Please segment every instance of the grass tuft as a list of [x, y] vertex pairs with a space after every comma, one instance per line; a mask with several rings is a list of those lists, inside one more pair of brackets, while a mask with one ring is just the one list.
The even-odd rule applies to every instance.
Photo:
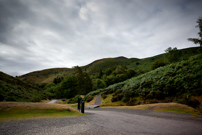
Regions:
[[32, 103], [14, 102], [0, 102], [0, 121], [9, 120], [29, 119], [42, 118], [48, 118], [63, 117], [76, 116], [81, 114], [78, 111], [67, 105], [62, 104], [58, 104], [40, 103]]

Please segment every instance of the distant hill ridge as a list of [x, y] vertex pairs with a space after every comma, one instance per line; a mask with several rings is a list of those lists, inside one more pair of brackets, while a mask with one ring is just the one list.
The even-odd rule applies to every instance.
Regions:
[[95, 63], [101, 61], [112, 59], [129, 59], [123, 56], [118, 56], [120, 57], [110, 58], [104, 58], [96, 60], [89, 64], [88, 65], [94, 64]]
[[[108, 68], [109, 68], [120, 65], [126, 65], [128, 69], [129, 68], [135, 69], [138, 72], [146, 72], [150, 71], [150, 67], [153, 62], [160, 59], [164, 59], [163, 54], [162, 54], [142, 59], [134, 58], [127, 58], [123, 56], [121, 56], [113, 58], [105, 58], [96, 60], [89, 64], [81, 67], [83, 71], [84, 71], [91, 75], [92, 74], [99, 73], [99, 72]], [[53, 82], [54, 78], [59, 77], [64, 77], [66, 76], [74, 73], [74, 69], [72, 68], [53, 68], [49, 69], [43, 69], [45, 70], [31, 72], [21, 76], [19, 76], [19, 79], [31, 83], [37, 83], [35, 84], [42, 83], [48, 83]], [[190, 47], [192, 48], [187, 48], [179, 50], [182, 52], [182, 58], [180, 59], [187, 59], [191, 56], [195, 55], [197, 53], [198, 47]]]

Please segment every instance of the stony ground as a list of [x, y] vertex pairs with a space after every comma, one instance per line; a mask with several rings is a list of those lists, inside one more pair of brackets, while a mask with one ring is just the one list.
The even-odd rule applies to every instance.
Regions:
[[87, 115], [69, 118], [54, 118], [46, 119], [24, 120], [12, 121], [0, 122], [0, 135], [61, 135], [120, 135], [151, 135], [155, 134], [160, 135], [160, 134], [167, 135], [202, 135], [202, 119], [198, 117], [194, 117], [189, 115], [174, 113], [159, 112], [150, 110], [125, 109], [108, 109], [99, 108], [95, 109], [84, 110]]

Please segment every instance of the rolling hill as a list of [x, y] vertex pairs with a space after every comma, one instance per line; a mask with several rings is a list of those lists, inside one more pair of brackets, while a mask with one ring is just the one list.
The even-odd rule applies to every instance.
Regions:
[[[150, 67], [153, 62], [160, 59], [164, 59], [163, 54], [162, 54], [151, 57], [142, 59], [134, 58], [126, 58], [122, 56], [121, 57], [111, 58], [107, 58], [96, 60], [93, 62], [85, 66], [83, 66], [81, 67], [83, 71], [85, 71], [90, 75], [97, 73], [104, 70], [108, 68], [114, 67], [120, 65], [126, 65], [127, 67], [128, 68], [135, 69], [136, 72], [144, 73], [149, 71], [151, 70]], [[53, 82], [53, 80], [57, 77], [64, 77], [68, 75], [70, 75], [74, 73], [74, 69], [72, 68], [54, 68], [52, 69], [47, 69], [39, 71], [35, 71], [30, 73], [24, 74], [26, 75], [19, 76], [19, 79], [24, 81], [26, 82], [38, 84], [41, 83], [48, 83]], [[194, 55], [197, 54], [198, 47], [194, 47], [190, 48], [182, 49], [180, 50], [182, 54], [181, 60], [185, 60]]]
[[147, 103], [170, 102], [176, 102], [189, 105], [195, 108], [200, 104], [202, 104], [201, 95], [202, 97], [202, 54], [198, 54], [190, 57], [189, 59], [169, 64], [163, 67], [160, 67], [156, 69], [132, 78], [122, 82], [111, 85], [109, 87], [90, 92], [86, 95], [86, 99], [90, 98], [95, 95], [101, 93], [103, 99], [108, 98], [112, 102], [119, 102], [120, 105], [122, 101], [128, 105], [135, 105], [143, 103]]
[[18, 77], [20, 80], [33, 84], [44, 83], [48, 83], [53, 81], [54, 79], [55, 78], [59, 76], [65, 76], [73, 73], [73, 70], [68, 68], [51, 68], [53, 69], [48, 69], [37, 71], [36, 71], [29, 73], [26, 74]]
[[45, 95], [44, 94], [42, 90], [38, 88], [24, 82], [17, 78], [15, 78], [2, 72], [0, 72], [0, 101], [19, 101], [34, 102], [39, 101], [44, 98]]

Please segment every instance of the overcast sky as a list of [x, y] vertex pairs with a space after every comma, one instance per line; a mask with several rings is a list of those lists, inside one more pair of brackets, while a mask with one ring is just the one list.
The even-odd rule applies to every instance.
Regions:
[[0, 0], [0, 70], [8, 74], [15, 76], [38, 70], [59, 67], [72, 67], [77, 65], [82, 66], [90, 63], [98, 59], [112, 57], [124, 56], [130, 58], [143, 58], [152, 56], [163, 53], [169, 47], [176, 47], [179, 49], [191, 47], [197, 46], [186, 39], [190, 37], [197, 38], [198, 28], [195, 28], [197, 19], [202, 15], [202, 0]]

